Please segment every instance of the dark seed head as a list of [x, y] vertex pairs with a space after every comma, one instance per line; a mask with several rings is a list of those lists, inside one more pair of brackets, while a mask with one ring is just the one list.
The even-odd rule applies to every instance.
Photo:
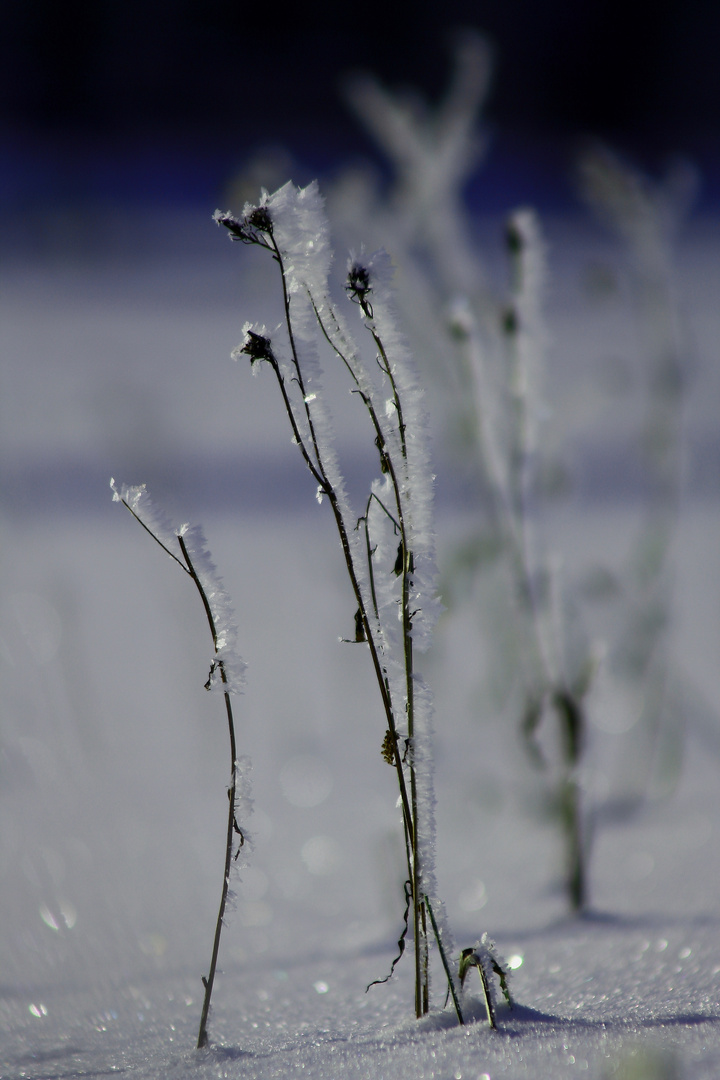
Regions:
[[270, 340], [264, 336], [248, 330], [244, 341], [240, 351], [250, 357], [251, 365], [260, 360], [272, 361], [274, 357], [272, 352]]
[[381, 748], [382, 757], [386, 763], [393, 765], [395, 761], [394, 750], [394, 742], [391, 731], [387, 729]]
[[351, 294], [351, 298], [358, 302], [362, 302], [367, 294], [371, 291], [370, 280], [368, 269], [359, 264], [354, 264], [351, 268], [348, 274], [348, 282], [346, 286], [347, 291]]
[[248, 224], [259, 231], [263, 232], [272, 233], [272, 220], [266, 207], [261, 206], [253, 209], [248, 215], [246, 219]]

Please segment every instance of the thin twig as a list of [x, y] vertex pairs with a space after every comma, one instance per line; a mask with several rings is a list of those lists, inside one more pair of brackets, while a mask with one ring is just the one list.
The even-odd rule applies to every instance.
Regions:
[[[204, 1047], [208, 1043], [207, 1024], [219, 950], [220, 939], [229, 887], [234, 833], [237, 827], [235, 812], [237, 773], [237, 759], [235, 729], [230, 695], [227, 688], [224, 693], [230, 741], [231, 763], [231, 782], [228, 791], [229, 810], [226, 836], [225, 859], [222, 892], [214, 938], [209, 975], [202, 980], [205, 990], [197, 1043], [198, 1048]], [[178, 541], [190, 574], [197, 588], [203, 603], [217, 654], [217, 631], [209, 602], [203, 586], [196, 572], [183, 537], [179, 534]], [[227, 679], [223, 662], [221, 659], [218, 664], [223, 685], [227, 686]]]

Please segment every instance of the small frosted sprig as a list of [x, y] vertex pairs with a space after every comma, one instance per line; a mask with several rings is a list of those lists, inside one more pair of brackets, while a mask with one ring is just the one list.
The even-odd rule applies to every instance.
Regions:
[[215, 630], [215, 654], [205, 688], [222, 693], [240, 694], [244, 690], [246, 665], [237, 648], [237, 625], [231, 601], [218, 574], [201, 527], [184, 525], [178, 532], [178, 543], [182, 537], [185, 552], [191, 558], [194, 570], [205, 594], [211, 611]]
[[176, 529], [154, 508], [144, 485], [118, 487], [112, 478], [113, 501], [121, 503], [155, 541], [192, 580], [200, 595], [214, 643], [214, 655], [205, 689], [219, 689], [224, 695], [228, 725], [231, 759], [231, 779], [227, 789], [228, 811], [222, 891], [208, 977], [202, 976], [204, 996], [197, 1042], [197, 1048], [206, 1047], [208, 1040], [207, 1025], [219, 951], [220, 937], [227, 906], [233, 907], [234, 896], [229, 887], [231, 870], [238, 867], [239, 856], [246, 843], [246, 835], [240, 823], [252, 810], [249, 775], [250, 763], [248, 758], [237, 756], [235, 728], [230, 693], [240, 693], [244, 682], [245, 665], [235, 649], [237, 630], [229, 599], [220, 581], [201, 530], [197, 527], [191, 528], [186, 524]]
[[495, 978], [498, 980], [502, 994], [511, 1009], [513, 1004], [508, 984], [510, 973], [507, 963], [497, 950], [495, 943], [485, 933], [475, 946], [463, 949], [460, 956], [458, 974], [460, 984], [463, 989], [469, 972], [475, 967], [480, 978], [489, 1024], [492, 1028], [496, 1028], [496, 1018], [497, 994]]

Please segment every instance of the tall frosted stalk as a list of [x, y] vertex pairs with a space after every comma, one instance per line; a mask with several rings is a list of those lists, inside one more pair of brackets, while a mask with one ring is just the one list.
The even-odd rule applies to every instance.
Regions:
[[532, 210], [519, 210], [509, 217], [505, 237], [511, 269], [510, 295], [499, 323], [506, 367], [500, 393], [493, 393], [481, 334], [469, 311], [456, 329], [464, 347], [475, 398], [480, 452], [490, 485], [503, 544], [520, 641], [519, 668], [524, 700], [522, 728], [536, 765], [546, 764], [535, 735], [545, 717], [553, 716], [559, 730], [559, 774], [556, 794], [557, 812], [565, 847], [565, 887], [571, 908], [578, 912], [587, 905], [587, 846], [584, 834], [580, 774], [586, 740], [585, 702], [595, 669], [595, 659], [582, 642], [576, 642], [572, 660], [567, 647], [568, 614], [560, 592], [558, 569], [538, 550], [533, 524], [539, 501], [539, 457], [538, 420], [542, 399], [540, 386], [545, 340], [541, 303], [545, 259], [538, 221]]
[[[383, 254], [350, 262], [345, 287], [348, 299], [355, 304], [375, 354], [375, 363], [368, 369], [341, 313], [330, 298], [329, 275], [331, 252], [323, 203], [315, 183], [302, 190], [288, 184], [254, 206], [247, 205], [241, 218], [217, 211], [214, 219], [229, 230], [231, 239], [266, 250], [278, 266], [284, 318], [280, 344], [265, 328], [246, 323], [244, 339], [234, 356], [248, 356], [251, 364], [266, 363], [275, 375], [294, 440], [317, 487], [317, 500], [327, 499], [338, 532], [356, 609], [354, 641], [366, 644], [376, 676], [387, 728], [382, 746], [383, 757], [395, 768], [402, 810], [408, 880], [405, 893], [412, 904], [415, 969], [415, 1010], [418, 1018], [429, 1010], [429, 932], [426, 911], [433, 910], [435, 936], [448, 973], [447, 954], [453, 950], [442, 905], [436, 894], [434, 863], [435, 832], [432, 763], [432, 711], [430, 693], [415, 669], [415, 651], [427, 647], [439, 607], [435, 592], [434, 536], [432, 530], [432, 480], [425, 443], [425, 421], [418, 388], [405, 344], [396, 328], [392, 311], [389, 259]], [[350, 388], [365, 407], [380, 468], [360, 515], [351, 510], [338, 464], [331, 425], [324, 397], [317, 343], [324, 344], [349, 377]], [[461, 1017], [453, 984], [453, 1000]]]

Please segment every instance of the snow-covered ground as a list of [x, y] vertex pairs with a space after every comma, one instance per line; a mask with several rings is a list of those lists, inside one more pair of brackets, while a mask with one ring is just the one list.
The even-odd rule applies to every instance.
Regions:
[[[688, 696], [676, 742], [684, 757], [675, 787], [670, 754], [664, 787], [630, 813], [602, 813], [610, 795], [631, 797], [637, 752], [610, 679], [598, 686], [589, 756], [588, 803], [597, 810], [591, 865], [591, 914], [570, 919], [559, 886], [560, 844], [541, 807], [542, 780], [525, 763], [514, 727], [492, 707], [491, 632], [475, 610], [493, 591], [482, 584], [444, 617], [423, 669], [436, 697], [439, 884], [459, 946], [471, 945], [487, 930], [513, 965], [514, 1012], [500, 1011], [498, 1033], [488, 1031], [478, 1000], [465, 1005], [472, 1023], [459, 1029], [436, 971], [433, 1013], [419, 1024], [412, 1016], [411, 964], [406, 957], [388, 985], [364, 988], [388, 972], [402, 916], [402, 848], [393, 776], [379, 754], [384, 728], [365, 648], [338, 642], [352, 635], [354, 607], [326, 506], [320, 508], [292, 445], [271, 384], [228, 360], [246, 318], [272, 322], [265, 272], [203, 220], [116, 221], [99, 216], [74, 261], [60, 247], [7, 257], [0, 272], [2, 364], [0, 443], [0, 669], [0, 1078], [127, 1075], [141, 1077], [556, 1078], [714, 1078], [720, 1075], [720, 721], [716, 717], [720, 615], [720, 489], [711, 469], [717, 450], [718, 243], [712, 221], [697, 227], [681, 254], [680, 284], [696, 355], [688, 392], [689, 488], [675, 542], [671, 654]], [[633, 422], [633, 328], [622, 308], [582, 293], [583, 268], [598, 263], [590, 240], [560, 221], [549, 227], [555, 283], [550, 292], [548, 397], [575, 454], [589, 462], [583, 498], [562, 502], [546, 529], [571, 570], [623, 561], [637, 528], [637, 501], [620, 483], [615, 499], [593, 478], [592, 461], [613, 465]], [[223, 938], [207, 1051], [193, 1050], [221, 883], [228, 756], [222, 700], [204, 692], [211, 646], [196, 593], [110, 496], [109, 477], [147, 483], [154, 497], [182, 520], [201, 521], [237, 612], [249, 685], [236, 710], [240, 750], [254, 760], [253, 846]], [[471, 524], [472, 509], [458, 492], [436, 420], [439, 558], [443, 571]], [[351, 412], [341, 423], [353, 483], [367, 459]]]

